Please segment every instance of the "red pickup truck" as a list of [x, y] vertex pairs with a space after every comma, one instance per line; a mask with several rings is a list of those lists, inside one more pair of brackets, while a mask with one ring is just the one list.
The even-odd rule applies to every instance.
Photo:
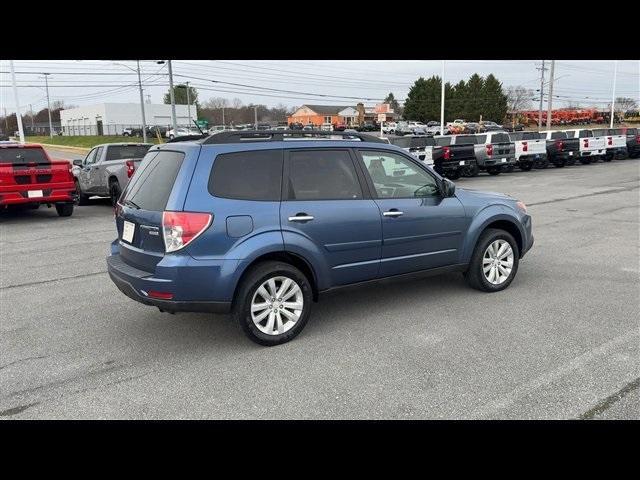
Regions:
[[52, 161], [41, 145], [33, 144], [22, 144], [14, 142], [0, 142], [0, 211], [13, 206], [26, 206], [37, 208], [42, 204], [55, 205], [58, 215], [64, 217], [71, 216], [77, 196], [70, 163], [66, 161]]

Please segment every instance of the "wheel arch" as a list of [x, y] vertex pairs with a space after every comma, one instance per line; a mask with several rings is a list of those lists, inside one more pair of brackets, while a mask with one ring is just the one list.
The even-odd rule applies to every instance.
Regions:
[[518, 219], [511, 214], [504, 212], [505, 206], [498, 206], [502, 210], [498, 213], [492, 208], [486, 209], [479, 213], [474, 220], [469, 228], [469, 232], [472, 232], [463, 249], [462, 262], [467, 263], [469, 262], [480, 237], [484, 231], [490, 228], [500, 229], [505, 231], [513, 236], [517, 244], [519, 252], [519, 257], [522, 257], [525, 235], [519, 223]]

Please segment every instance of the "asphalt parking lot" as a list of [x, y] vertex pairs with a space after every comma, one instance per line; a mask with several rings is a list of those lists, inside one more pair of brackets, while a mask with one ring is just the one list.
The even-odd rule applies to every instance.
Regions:
[[310, 323], [294, 341], [274, 348], [259, 347], [247, 339], [228, 317], [205, 314], [165, 314], [130, 300], [119, 292], [106, 275], [105, 255], [116, 233], [109, 201], [93, 201], [91, 206], [77, 207], [72, 218], [58, 218], [54, 208], [0, 215], [0, 419], [158, 419], [503, 419], [640, 418], [640, 269], [639, 260], [640, 160], [620, 160], [592, 165], [459, 179], [457, 186], [508, 193], [526, 202], [533, 217], [535, 244], [520, 265], [517, 277], [507, 290], [491, 295], [469, 289], [459, 274], [385, 283], [337, 293], [315, 305]]

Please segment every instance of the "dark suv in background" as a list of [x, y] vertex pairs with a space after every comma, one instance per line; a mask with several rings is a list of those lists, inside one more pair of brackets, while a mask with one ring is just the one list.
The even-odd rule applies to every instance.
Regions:
[[506, 195], [461, 189], [400, 148], [367, 134], [330, 132], [250, 131], [226, 132], [196, 140], [172, 142], [151, 148], [122, 194], [115, 213], [117, 236], [107, 260], [109, 276], [121, 291], [134, 300], [170, 312], [185, 311], [232, 312], [249, 339], [264, 345], [277, 345], [295, 337], [308, 321], [313, 303], [324, 292], [349, 285], [412, 273], [463, 272], [471, 287], [488, 292], [502, 291], [514, 280], [521, 259], [533, 244], [531, 220], [523, 203]]

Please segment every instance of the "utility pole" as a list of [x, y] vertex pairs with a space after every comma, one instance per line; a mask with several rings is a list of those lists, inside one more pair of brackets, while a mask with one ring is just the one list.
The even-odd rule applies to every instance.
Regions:
[[20, 143], [24, 144], [24, 134], [22, 122], [22, 118], [20, 110], [18, 92], [16, 84], [15, 74], [13, 60], [10, 60], [10, 67], [12, 79], [12, 83], [15, 102], [16, 110], [16, 116], [18, 127]]
[[538, 125], [538, 129], [541, 130], [542, 126], [542, 111], [543, 105], [544, 83], [544, 73], [546, 69], [545, 68], [545, 60], [542, 60], [541, 74], [540, 93], [539, 112]]
[[444, 116], [445, 94], [445, 60], [442, 60], [442, 66], [441, 89], [441, 103], [440, 120], [441, 118], [440, 127], [440, 134], [444, 136]]
[[222, 106], [222, 120], [223, 130], [227, 128], [223, 128], [225, 127], [225, 119], [224, 110], [224, 106]]
[[52, 139], [53, 137], [53, 132], [52, 123], [51, 112], [50, 101], [48, 85], [48, 77], [51, 73], [42, 73], [45, 77], [46, 92], [47, 100], [47, 105], [49, 122], [50, 136]]
[[176, 118], [175, 99], [173, 81], [171, 60], [168, 60], [169, 81], [170, 85], [170, 95], [172, 115], [172, 124], [174, 132], [174, 137], [177, 133], [177, 123]]
[[191, 128], [191, 114], [190, 105], [191, 107], [190, 100], [189, 81], [187, 81], [186, 84], [187, 101], [188, 105], [188, 114], [189, 128]]
[[614, 63], [614, 68], [613, 87], [612, 100], [611, 107], [611, 111], [610, 128], [613, 128], [613, 124], [615, 111], [615, 93], [616, 89], [617, 73], [617, 69], [618, 63], [617, 59]]
[[548, 102], [547, 121], [547, 129], [551, 129], [552, 111], [552, 100], [553, 96], [554, 76], [554, 72], [555, 60], [552, 60], [551, 64], [550, 75], [550, 79], [549, 98]]
[[31, 123], [32, 133], [33, 135], [34, 125], [34, 118], [32, 104], [29, 104], [30, 115], [31, 117]]
[[254, 114], [255, 126], [255, 130], [258, 130], [257, 110], [257, 106], [254, 106]]
[[141, 80], [140, 67], [140, 63], [137, 59], [137, 72], [139, 84], [140, 103], [141, 107], [143, 143], [147, 143], [146, 121], [145, 116], [144, 98]]

